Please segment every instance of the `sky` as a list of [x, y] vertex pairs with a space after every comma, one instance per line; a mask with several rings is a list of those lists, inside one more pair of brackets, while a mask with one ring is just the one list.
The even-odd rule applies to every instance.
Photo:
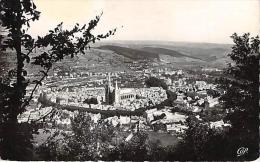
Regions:
[[235, 31], [239, 34], [249, 32], [253, 35], [259, 35], [260, 27], [260, 0], [34, 0], [38, 9], [41, 13], [40, 20], [32, 23], [31, 28], [29, 31], [33, 36], [43, 35], [62, 21], [64, 22], [64, 28], [70, 29], [75, 23], [86, 24], [97, 15], [103, 12], [101, 20], [94, 33], [106, 33], [109, 29], [118, 28], [116, 34], [107, 40], [144, 40], [194, 42], [227, 43], [233, 43], [230, 37]]

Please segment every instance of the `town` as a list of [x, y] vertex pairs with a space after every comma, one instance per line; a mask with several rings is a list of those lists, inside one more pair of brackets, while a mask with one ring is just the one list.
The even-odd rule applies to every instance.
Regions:
[[[55, 119], [54, 123], [50, 121], [49, 124], [67, 130], [71, 127], [71, 120], [79, 111], [83, 111], [90, 116], [95, 124], [101, 119], [108, 121], [114, 127], [120, 126], [124, 131], [129, 133], [141, 130], [143, 131], [165, 133], [171, 136], [181, 139], [187, 128], [186, 120], [190, 114], [195, 115], [198, 120], [210, 121], [210, 127], [216, 129], [224, 129], [232, 125], [223, 121], [223, 111], [219, 106], [219, 97], [222, 92], [218, 88], [213, 79], [223, 70], [215, 68], [205, 68], [197, 70], [194, 72], [187, 70], [165, 67], [161, 68], [148, 61], [134, 62], [128, 62], [128, 66], [131, 72], [122, 71], [110, 72], [82, 72], [82, 67], [72, 67], [66, 71], [56, 68], [51, 75], [44, 80], [44, 84], [36, 91], [33, 100], [35, 106], [20, 116], [19, 121], [35, 121], [39, 119], [48, 123], [48, 117], [41, 118], [51, 112], [54, 108], [58, 108], [62, 109], [63, 118], [57, 116], [51, 119]], [[206, 114], [213, 113], [215, 113], [210, 120]], [[158, 79], [163, 85], [158, 84]], [[32, 89], [34, 87], [29, 87], [28, 90]]]
[[256, 0], [217, 1], [203, 0], [192, 1], [166, 0], [139, 1], [127, 0], [121, 1], [117, 0], [78, 0], [74, 1], [58, 0], [1, 0], [0, 37], [0, 161], [99, 161], [253, 161], [259, 159], [259, 44], [259, 9], [260, 3]]

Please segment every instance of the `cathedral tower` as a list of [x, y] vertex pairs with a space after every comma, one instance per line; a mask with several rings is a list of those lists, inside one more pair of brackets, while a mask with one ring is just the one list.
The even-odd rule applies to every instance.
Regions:
[[118, 104], [120, 101], [120, 89], [118, 87], [117, 80], [115, 83], [114, 97], [114, 104]]
[[108, 82], [106, 86], [105, 87], [105, 103], [108, 104], [112, 104], [113, 103], [112, 98], [112, 88], [111, 84], [110, 73], [108, 75]]

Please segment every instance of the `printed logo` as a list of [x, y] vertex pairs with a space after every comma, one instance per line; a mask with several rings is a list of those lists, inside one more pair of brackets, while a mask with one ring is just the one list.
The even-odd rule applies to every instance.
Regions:
[[248, 153], [248, 148], [242, 147], [240, 147], [237, 151], [237, 155], [238, 157]]

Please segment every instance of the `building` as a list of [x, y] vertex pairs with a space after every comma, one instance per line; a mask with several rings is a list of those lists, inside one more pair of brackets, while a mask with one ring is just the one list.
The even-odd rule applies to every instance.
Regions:
[[105, 103], [109, 105], [116, 104], [118, 104], [123, 101], [130, 100], [135, 100], [136, 98], [136, 94], [134, 90], [129, 88], [126, 88], [122, 89], [118, 88], [117, 80], [115, 83], [115, 87], [114, 88], [111, 84], [111, 82], [110, 73], [108, 77], [108, 82], [106, 86], [105, 87]]

